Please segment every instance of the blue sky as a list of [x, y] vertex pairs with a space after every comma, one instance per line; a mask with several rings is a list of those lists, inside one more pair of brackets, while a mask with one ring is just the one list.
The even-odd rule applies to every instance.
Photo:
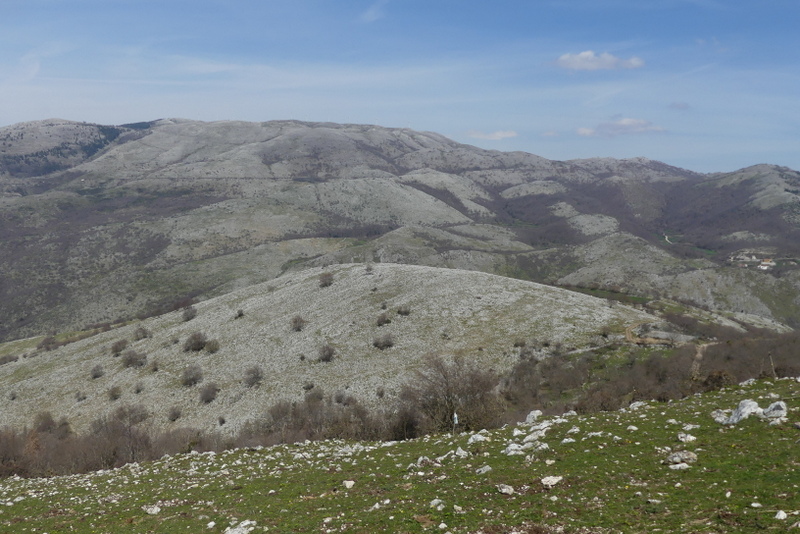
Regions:
[[209, 120], [232, 119], [254, 121], [278, 119], [366, 123], [439, 132], [460, 142], [501, 150], [521, 150], [552, 159], [643, 156], [701, 172], [728, 171], [759, 163], [772, 163], [800, 169], [800, 4], [798, 0], [535, 0], [524, 1], [420, 0], [261, 0], [0, 0], [0, 125], [55, 117], [110, 125], [169, 117]]

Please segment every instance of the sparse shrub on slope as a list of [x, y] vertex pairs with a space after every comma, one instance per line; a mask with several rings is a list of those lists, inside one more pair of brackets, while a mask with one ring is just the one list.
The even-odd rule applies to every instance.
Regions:
[[307, 323], [305, 319], [298, 315], [295, 315], [290, 321], [290, 327], [292, 331], [298, 332], [302, 331]]
[[208, 384], [204, 385], [201, 389], [199, 397], [201, 402], [207, 404], [215, 400], [220, 389], [216, 382], [209, 382]]
[[393, 346], [394, 344], [394, 337], [390, 334], [386, 334], [381, 336], [376, 337], [373, 341], [373, 346], [381, 350], [384, 350]]
[[376, 321], [376, 326], [380, 327], [391, 323], [391, 320], [388, 314], [389, 313], [384, 312], [379, 315]]
[[197, 314], [197, 309], [192, 305], [191, 305], [184, 308], [182, 312], [182, 317], [185, 322], [187, 322], [195, 318]]
[[331, 344], [326, 344], [319, 348], [318, 355], [318, 361], [323, 362], [330, 362], [334, 359], [336, 352], [335, 348]]
[[207, 342], [207, 338], [205, 334], [201, 332], [195, 332], [190, 334], [184, 343], [183, 349], [186, 353], [191, 351], [198, 352], [202, 350], [205, 346]]
[[122, 364], [124, 368], [133, 367], [144, 367], [147, 362], [147, 358], [146, 354], [140, 353], [133, 350], [127, 350], [122, 356]]
[[263, 378], [263, 369], [259, 366], [252, 366], [245, 371], [245, 375], [244, 382], [247, 387], [252, 387], [260, 384]]
[[211, 339], [206, 342], [204, 348], [207, 352], [213, 354], [219, 351], [220, 347], [219, 341], [216, 339]]
[[182, 385], [189, 387], [197, 384], [202, 381], [203, 377], [203, 373], [202, 369], [199, 365], [195, 364], [191, 364], [185, 368], [183, 372], [181, 377], [181, 381]]
[[98, 364], [93, 367], [90, 372], [90, 375], [92, 379], [97, 379], [103, 376], [104, 374], [104, 370], [102, 366]]
[[334, 276], [333, 273], [325, 271], [319, 275], [319, 287], [323, 288], [328, 287], [332, 285], [334, 280]]
[[111, 345], [111, 349], [112, 355], [116, 357], [120, 355], [124, 349], [128, 347], [128, 341], [125, 339], [121, 339], [116, 341]]
[[148, 338], [150, 338], [152, 334], [149, 330], [145, 328], [140, 326], [134, 332], [134, 340], [139, 341]]

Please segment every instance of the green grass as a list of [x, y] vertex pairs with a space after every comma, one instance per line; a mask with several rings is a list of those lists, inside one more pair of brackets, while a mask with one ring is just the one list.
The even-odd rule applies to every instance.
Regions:
[[[754, 398], [765, 408], [776, 396], [786, 399], [791, 409], [797, 402], [800, 383], [781, 379], [697, 396], [670, 404], [649, 403], [638, 410], [556, 418], [542, 440], [550, 449], [511, 457], [501, 453], [510, 440], [520, 443], [533, 430], [524, 425], [488, 432], [489, 441], [468, 444], [471, 434], [441, 435], [392, 444], [333, 441], [230, 451], [218, 454], [185, 454], [99, 473], [48, 479], [7, 479], [0, 482], [0, 532], [220, 532], [247, 519], [257, 522], [254, 532], [436, 532], [441, 522], [448, 526], [440, 532], [508, 532], [535, 524], [563, 527], [565, 532], [748, 532], [758, 530], [783, 531], [800, 518], [792, 515], [785, 521], [774, 519], [777, 510], [800, 513], [800, 478], [797, 474], [798, 431], [790, 424], [799, 417], [796, 410], [790, 413], [790, 422], [773, 427], [754, 416], [735, 426], [720, 426], [708, 415], [715, 408], [733, 408], [741, 399]], [[662, 464], [667, 448], [697, 451], [698, 461], [687, 471], [674, 471]], [[698, 440], [682, 444], [676, 436], [689, 424], [698, 426], [687, 431]], [[540, 479], [554, 474], [565, 478], [549, 490]], [[514, 495], [500, 494], [498, 484], [513, 486]], [[476, 470], [488, 464], [493, 470], [479, 475]], [[461, 459], [452, 453], [460, 447], [467, 455]], [[343, 486], [346, 479], [356, 482], [350, 490]], [[441, 508], [430, 505], [435, 498], [442, 501]]]

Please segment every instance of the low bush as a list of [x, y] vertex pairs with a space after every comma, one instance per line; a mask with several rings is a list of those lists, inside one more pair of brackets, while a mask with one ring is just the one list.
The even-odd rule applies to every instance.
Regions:
[[18, 361], [18, 356], [14, 355], [8, 355], [0, 357], [0, 365], [2, 365]]
[[197, 384], [202, 381], [203, 377], [202, 369], [199, 365], [195, 364], [191, 364], [185, 368], [183, 372], [181, 377], [181, 381], [182, 385], [189, 387], [193, 386]]
[[376, 322], [376, 326], [380, 327], [391, 323], [391, 320], [388, 314], [384, 312], [384, 313], [380, 314], [377, 319]]
[[290, 321], [290, 327], [292, 331], [298, 332], [302, 331], [307, 323], [305, 319], [298, 315], [295, 315]]
[[134, 340], [138, 341], [143, 339], [150, 338], [152, 334], [149, 330], [141, 326], [134, 331]]
[[328, 287], [332, 285], [334, 280], [334, 275], [330, 272], [325, 271], [319, 275], [319, 287], [323, 288]]
[[124, 349], [128, 347], [128, 341], [125, 339], [121, 339], [116, 341], [111, 345], [111, 349], [112, 355], [116, 357], [120, 355]]
[[215, 400], [220, 389], [215, 382], [210, 382], [201, 388], [199, 397], [202, 403], [207, 404]]
[[334, 359], [336, 351], [334, 347], [329, 344], [326, 344], [319, 348], [318, 355], [318, 361], [323, 362], [330, 362]]
[[115, 401], [119, 399], [122, 395], [122, 391], [120, 387], [118, 386], [112, 386], [108, 391], [108, 396], [111, 401]]
[[245, 375], [244, 382], [247, 387], [252, 387], [260, 384], [263, 378], [263, 369], [259, 366], [252, 366], [245, 371]]
[[184, 308], [182, 313], [182, 317], [185, 322], [187, 322], [195, 318], [197, 314], [197, 309], [192, 305], [191, 305]]
[[216, 339], [211, 339], [206, 342], [204, 348], [207, 352], [213, 354], [219, 351], [220, 345], [218, 340]]
[[122, 363], [123, 367], [127, 368], [132, 367], [144, 367], [147, 362], [147, 358], [146, 354], [140, 353], [133, 350], [127, 350], [122, 356]]
[[104, 374], [104, 370], [102, 366], [98, 364], [93, 367], [90, 372], [90, 375], [92, 379], [97, 379], [103, 376]]
[[393, 346], [394, 344], [394, 337], [390, 334], [387, 334], [377, 337], [373, 340], [373, 346], [381, 350], [384, 350]]
[[170, 422], [174, 422], [180, 418], [182, 414], [182, 410], [178, 407], [174, 406], [170, 408], [168, 412], [167, 417]]
[[401, 316], [406, 316], [410, 315], [411, 311], [409, 306], [405, 305], [401, 305], [397, 310], [397, 314]]
[[197, 352], [201, 351], [205, 346], [207, 342], [206, 335], [201, 332], [195, 332], [190, 334], [184, 343], [183, 348], [184, 352], [191, 352], [189, 351]]

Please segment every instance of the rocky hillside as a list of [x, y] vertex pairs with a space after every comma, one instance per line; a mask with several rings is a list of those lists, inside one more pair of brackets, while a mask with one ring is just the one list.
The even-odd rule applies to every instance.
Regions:
[[[206, 431], [218, 430], [220, 416], [227, 422], [220, 430], [232, 436], [280, 400], [301, 401], [309, 390], [347, 394], [369, 408], [391, 406], [426, 354], [460, 355], [483, 368], [506, 372], [520, 360], [520, 340], [562, 346], [564, 351], [622, 341], [626, 327], [646, 322], [669, 329], [670, 325], [650, 314], [579, 293], [478, 272], [393, 264], [351, 265], [307, 269], [196, 304], [196, 316], [187, 321], [182, 310], [117, 328], [49, 350], [34, 350], [41, 338], [0, 344], [0, 393], [4, 399], [3, 424], [21, 428], [30, 424], [33, 415], [47, 410], [57, 419], [65, 417], [79, 434], [87, 431], [92, 421], [107, 415], [123, 405], [142, 405], [150, 415], [148, 424], [155, 430], [188, 426]], [[187, 351], [187, 339], [197, 332], [218, 343]], [[200, 369], [199, 379], [187, 385], [184, 372], [193, 365]], [[218, 388], [212, 399], [204, 403], [201, 392], [212, 382]], [[248, 384], [248, 372], [257, 366], [263, 379]], [[180, 421], [169, 419], [173, 409], [179, 410]], [[329, 359], [321, 351], [330, 349]]]
[[[753, 382], [667, 404], [639, 402], [621, 411], [582, 416], [532, 417], [526, 422], [491, 431], [434, 435], [415, 440], [385, 443], [328, 441], [214, 452], [192, 452], [89, 474], [43, 479], [10, 478], [0, 481], [0, 529], [16, 532], [202, 532], [239, 534], [267, 531], [318, 532], [402, 532], [501, 533], [732, 532], [783, 531], [800, 526], [796, 470], [799, 384], [793, 379]], [[727, 416], [739, 406], [758, 408], [749, 417], [734, 424]]]
[[800, 173], [764, 164], [732, 173], [703, 175], [642, 158], [552, 161], [530, 154], [496, 152], [459, 144], [436, 134], [375, 126], [279, 121], [260, 123], [195, 121], [171, 119], [118, 126], [105, 126], [51, 120], [0, 128], [0, 339], [13, 339], [169, 310], [176, 301], [193, 297], [208, 298], [305, 268], [352, 262], [389, 262], [475, 270], [546, 283], [625, 292], [645, 298], [668, 296], [716, 309], [751, 314], [794, 325], [800, 315], [800, 246]]

